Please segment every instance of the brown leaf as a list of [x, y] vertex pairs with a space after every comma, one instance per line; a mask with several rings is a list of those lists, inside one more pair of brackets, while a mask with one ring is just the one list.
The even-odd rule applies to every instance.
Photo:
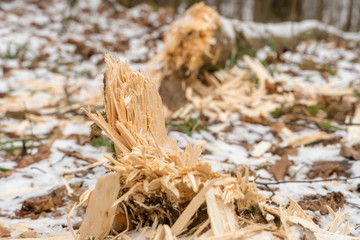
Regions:
[[352, 166], [346, 161], [339, 161], [335, 162], [331, 161], [318, 161], [313, 164], [313, 166], [307, 174], [307, 176], [311, 179], [318, 177], [320, 177], [324, 179], [326, 179], [335, 174], [339, 177], [340, 176], [349, 177], [350, 174], [346, 171]]
[[[57, 208], [65, 205], [66, 200], [65, 196], [67, 196], [66, 188], [63, 186], [56, 189], [50, 193], [46, 195], [32, 198], [24, 201], [20, 210], [15, 212], [16, 216], [21, 218], [26, 217], [33, 219], [36, 219], [41, 216], [45, 216], [49, 212], [55, 212]], [[69, 185], [74, 191], [76, 193], [69, 197], [69, 199], [73, 199], [74, 201], [78, 201], [78, 198], [83, 190], [79, 188], [82, 186], [82, 182], [77, 183]]]
[[29, 165], [40, 161], [45, 159], [49, 157], [51, 153], [49, 144], [43, 144], [38, 147], [38, 153], [31, 155], [26, 155], [21, 158], [18, 162], [17, 168], [23, 168]]
[[0, 178], [4, 178], [9, 176], [15, 172], [17, 171], [11, 170], [10, 171], [0, 172]]
[[293, 162], [288, 160], [288, 153], [285, 153], [282, 157], [280, 161], [278, 161], [269, 168], [268, 172], [272, 174], [274, 174], [273, 175], [277, 181], [283, 180], [288, 170], [293, 164]]
[[298, 154], [298, 150], [297, 148], [289, 147], [280, 147], [277, 145], [273, 145], [272, 149], [269, 152], [273, 154], [273, 155], [277, 155], [282, 156], [285, 154], [290, 155], [296, 155]]
[[310, 195], [304, 196], [303, 200], [298, 202], [299, 205], [305, 210], [317, 211], [320, 210], [320, 215], [325, 215], [329, 213], [328, 208], [327, 210], [327, 205], [336, 211], [344, 206], [345, 200], [346, 199], [344, 195], [340, 192], [331, 192], [333, 193], [329, 193], [325, 196], [317, 195]]
[[104, 48], [107, 48], [105, 49], [110, 50], [116, 52], [124, 52], [128, 50], [129, 48], [129, 39], [122, 39], [118, 38], [115, 42], [111, 41], [112, 42], [104, 41], [103, 44]]
[[355, 160], [360, 160], [360, 151], [356, 150], [353, 146], [351, 147], [346, 146], [344, 142], [341, 142], [341, 146], [340, 155], [347, 158]]
[[96, 48], [89, 46], [84, 43], [84, 41], [80, 41], [72, 38], [70, 38], [65, 42], [67, 43], [75, 45], [75, 54], [79, 54], [83, 56], [84, 57], [88, 57], [88, 58], [95, 54], [99, 53], [99, 52]]

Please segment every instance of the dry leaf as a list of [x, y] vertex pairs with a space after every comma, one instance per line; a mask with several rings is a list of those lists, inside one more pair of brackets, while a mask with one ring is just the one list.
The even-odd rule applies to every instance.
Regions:
[[26, 155], [21, 158], [18, 162], [17, 168], [23, 168], [29, 165], [40, 161], [48, 158], [51, 154], [50, 148], [49, 144], [42, 144], [38, 147], [38, 151], [36, 154], [30, 155]]
[[344, 206], [345, 200], [346, 199], [344, 195], [340, 192], [332, 192], [324, 196], [320, 195], [310, 195], [304, 196], [302, 200], [298, 202], [302, 209], [307, 210], [316, 211], [320, 210], [320, 214], [325, 215], [329, 213], [329, 209], [325, 206], [328, 206], [336, 211]]
[[334, 175], [334, 174], [338, 177], [342, 176], [347, 177], [351, 175], [347, 172], [351, 166], [352, 165], [348, 163], [348, 161], [319, 161], [314, 163], [312, 167], [307, 174], [307, 176], [311, 179], [318, 177], [320, 177], [324, 179], [326, 179]]
[[293, 162], [288, 160], [288, 154], [286, 153], [282, 156], [281, 160], [278, 161], [269, 168], [268, 172], [273, 174], [273, 175], [277, 181], [283, 180], [288, 170], [293, 164]]
[[[24, 201], [20, 210], [15, 212], [16, 216], [22, 218], [26, 218], [37, 219], [38, 217], [47, 215], [50, 212], [56, 212], [56, 209], [65, 205], [66, 199], [67, 194], [65, 185], [54, 190], [48, 194], [43, 196], [35, 197], [28, 199]], [[76, 191], [70, 198], [77, 202], [79, 195], [84, 191], [80, 189], [82, 182], [77, 183], [69, 185]]]
[[360, 152], [359, 150], [355, 150], [353, 147], [349, 147], [343, 142], [341, 142], [341, 144], [340, 155], [344, 157], [356, 160], [360, 160]]

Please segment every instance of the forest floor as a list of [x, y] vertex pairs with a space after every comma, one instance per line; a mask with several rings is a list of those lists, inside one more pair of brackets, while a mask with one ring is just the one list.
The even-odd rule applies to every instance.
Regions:
[[[156, 11], [145, 4], [129, 9], [108, 1], [94, 1], [91, 5], [84, 1], [47, 1], [15, 0], [0, 2], [0, 108], [0, 237], [41, 237], [67, 230], [66, 214], [84, 191], [94, 186], [98, 177], [104, 175], [108, 170], [102, 166], [104, 154], [111, 154], [111, 143], [105, 135], [91, 139], [91, 122], [81, 108], [89, 106], [93, 110], [103, 110], [103, 83], [102, 74], [105, 68], [103, 57], [104, 52], [116, 53], [122, 61], [127, 61], [132, 68], [140, 70], [162, 48], [164, 34], [177, 16], [172, 9], [160, 9]], [[211, 163], [214, 170], [232, 173], [247, 166], [261, 193], [277, 204], [288, 205], [288, 196], [299, 202], [300, 206], [313, 214], [321, 227], [331, 220], [326, 204], [336, 211], [340, 209], [349, 213], [350, 233], [354, 236], [360, 237], [360, 160], [360, 137], [349, 139], [349, 131], [359, 131], [357, 125], [349, 126], [344, 124], [348, 115], [353, 115], [360, 100], [360, 92], [354, 89], [354, 97], [359, 99], [351, 104], [343, 104], [341, 97], [331, 97], [331, 104], [317, 103], [311, 106], [295, 105], [276, 109], [266, 121], [246, 121], [236, 111], [225, 121], [208, 122], [199, 120], [196, 115], [187, 116], [182, 119], [167, 119], [169, 135], [176, 139], [180, 147], [184, 149], [188, 142], [194, 143], [205, 140], [202, 159]], [[341, 89], [358, 84], [360, 77], [360, 47], [345, 42], [321, 41], [301, 42], [294, 50], [281, 53], [274, 52], [270, 45], [253, 53], [276, 79], [288, 75], [309, 90], [332, 83]], [[83, 210], [71, 218], [76, 229], [79, 225], [84, 214]], [[297, 144], [306, 137], [310, 137], [320, 133], [321, 137], [316, 140]], [[237, 63], [239, 68], [248, 68], [240, 58]]]

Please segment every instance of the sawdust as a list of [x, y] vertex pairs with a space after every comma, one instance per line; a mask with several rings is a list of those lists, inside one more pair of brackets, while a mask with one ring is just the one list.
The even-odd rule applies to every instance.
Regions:
[[[197, 209], [204, 203], [207, 190], [214, 187], [217, 193], [205, 202], [217, 205], [214, 201], [220, 197], [227, 205], [236, 201], [239, 209], [250, 206], [263, 198], [257, 192], [255, 185], [240, 177], [236, 178], [210, 171], [211, 167], [205, 163], [197, 162], [200, 154], [200, 146], [194, 146], [188, 145], [184, 151], [180, 150], [173, 139], [166, 137], [165, 122], [162, 110], [161, 100], [157, 92], [155, 83], [138, 73], [134, 72], [111, 57], [107, 54], [106, 59], [108, 66], [106, 73], [107, 86], [105, 94], [106, 110], [108, 122], [106, 122], [100, 113], [92, 114], [88, 111], [89, 116], [108, 134], [114, 143], [117, 155], [117, 159], [108, 158], [114, 166], [107, 165], [108, 168], [118, 173], [120, 178], [120, 189], [119, 194], [120, 198], [116, 201], [116, 205], [123, 206], [118, 211], [128, 215], [136, 229], [155, 224], [165, 224], [170, 226], [175, 235], [188, 231], [202, 222], [203, 217], [206, 212]], [[234, 210], [230, 209], [228, 214], [233, 214]], [[188, 221], [194, 223], [188, 225]]]

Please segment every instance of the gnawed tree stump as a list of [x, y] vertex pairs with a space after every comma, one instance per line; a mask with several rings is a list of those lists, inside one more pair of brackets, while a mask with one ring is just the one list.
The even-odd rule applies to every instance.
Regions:
[[214, 86], [222, 84], [215, 79], [213, 86], [209, 82], [209, 78], [202, 73], [224, 68], [232, 55], [238, 51], [238, 47], [242, 45], [242, 48], [256, 50], [270, 44], [277, 51], [292, 50], [302, 41], [312, 39], [322, 40], [323, 39], [332, 39], [346, 41], [360, 42], [360, 37], [353, 33], [345, 33], [336, 28], [314, 20], [309, 20], [298, 23], [289, 22], [274, 24], [264, 24], [248, 22], [242, 22], [238, 20], [230, 20], [220, 16], [213, 7], [205, 6], [202, 2], [194, 5], [181, 17], [171, 25], [168, 33], [166, 34], [164, 42], [164, 49], [157, 54], [153, 59], [148, 62], [145, 72], [158, 82], [160, 94], [164, 103], [170, 110], [174, 112], [184, 106], [188, 101], [184, 90], [189, 87], [203, 95], [214, 91]]
[[[124, 65], [119, 60], [106, 55], [107, 68], [106, 73], [105, 103], [107, 122], [100, 112], [92, 113], [88, 110], [87, 114], [102, 128], [114, 143], [116, 150], [116, 157], [105, 156], [110, 163], [104, 165], [111, 171], [99, 179], [94, 189], [86, 191], [80, 198], [80, 203], [73, 208], [68, 217], [69, 221], [72, 211], [88, 203], [85, 217], [79, 231], [76, 235], [76, 239], [104, 239], [110, 233], [115, 235], [122, 234], [132, 229], [148, 231], [152, 239], [176, 239], [178, 235], [197, 237], [204, 239], [247, 239], [255, 235], [260, 240], [263, 230], [280, 238], [288, 238], [306, 231], [315, 236], [339, 236], [348, 234], [348, 227], [340, 233], [336, 233], [347, 213], [332, 213], [334, 218], [329, 229], [322, 229], [312, 221], [312, 217], [303, 211], [297, 203], [290, 199], [290, 205], [286, 208], [273, 208], [257, 190], [255, 183], [249, 181], [249, 170], [243, 178], [239, 172], [236, 177], [212, 171], [209, 163], [198, 161], [201, 154], [200, 145], [192, 146], [188, 145], [185, 150], [178, 148], [175, 140], [167, 137], [161, 100], [155, 82]], [[259, 215], [263, 221], [259, 221], [253, 217], [246, 218], [246, 213]], [[291, 228], [294, 224], [299, 228]], [[269, 213], [272, 217], [266, 218]]]

